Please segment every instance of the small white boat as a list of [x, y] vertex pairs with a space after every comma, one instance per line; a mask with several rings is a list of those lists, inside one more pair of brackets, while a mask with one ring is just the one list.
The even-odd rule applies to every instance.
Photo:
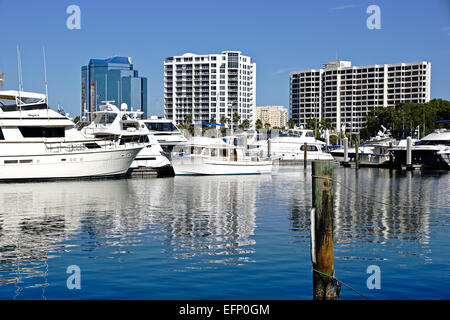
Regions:
[[99, 111], [93, 112], [94, 120], [87, 126], [82, 129], [82, 133], [87, 137], [96, 138], [108, 137], [118, 140], [120, 144], [124, 144], [136, 142], [145, 143], [145, 147], [138, 154], [130, 167], [130, 172], [138, 169], [142, 170], [146, 168], [156, 171], [158, 176], [173, 175], [173, 169], [168, 158], [158, 142], [148, 129], [141, 117], [144, 112], [129, 110], [127, 105], [123, 103], [120, 109], [109, 101], [105, 101], [104, 104], [99, 106]]
[[272, 171], [273, 159], [267, 158], [263, 158], [257, 155], [249, 156], [243, 146], [237, 146], [229, 144], [218, 138], [202, 137], [193, 137], [185, 143], [175, 146], [172, 153], [172, 165], [176, 175], [227, 175], [250, 174], [270, 174]]
[[90, 139], [85, 137], [74, 127], [74, 123], [66, 116], [58, 113], [48, 107], [46, 95], [36, 93], [10, 90], [8, 91], [0, 91], [0, 180], [58, 179], [119, 176], [125, 174], [138, 153], [145, 147], [144, 143], [135, 142], [124, 145], [112, 139]]

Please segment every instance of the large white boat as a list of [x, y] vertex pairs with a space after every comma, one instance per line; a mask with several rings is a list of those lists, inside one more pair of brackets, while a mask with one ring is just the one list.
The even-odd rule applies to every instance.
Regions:
[[[307, 160], [333, 160], [332, 156], [322, 150], [325, 143], [319, 140], [315, 139], [313, 131], [304, 129], [293, 129], [281, 133], [277, 136], [270, 139], [270, 155], [280, 158], [280, 161], [295, 161], [304, 160], [304, 154], [305, 144], [306, 142]], [[251, 142], [249, 148], [254, 152], [259, 152], [262, 154], [267, 154], [269, 144], [268, 139], [255, 140]]]
[[[424, 137], [413, 145], [411, 149], [412, 165], [416, 165], [426, 169], [450, 169], [449, 155], [450, 153], [450, 129], [436, 129], [435, 131]], [[389, 149], [393, 156], [393, 165], [400, 167], [406, 165], [407, 149], [405, 144], [400, 146], [395, 146]]]
[[107, 137], [119, 140], [121, 144], [137, 142], [145, 143], [146, 145], [138, 154], [130, 167], [130, 172], [139, 170], [148, 169], [155, 171], [160, 176], [173, 175], [173, 170], [169, 160], [158, 142], [148, 129], [141, 117], [144, 112], [138, 111], [128, 110], [128, 106], [123, 102], [120, 109], [109, 101], [105, 101], [104, 104], [99, 106], [99, 110], [93, 113], [94, 117], [93, 121], [87, 126], [82, 129], [82, 133], [87, 137], [92, 138], [102, 138]]
[[172, 152], [173, 148], [178, 144], [186, 142], [187, 140], [182, 133], [171, 120], [162, 118], [158, 118], [157, 116], [151, 116], [150, 118], [142, 120], [147, 127], [150, 132], [156, 139], [161, 146], [164, 151], [168, 153]]
[[123, 144], [110, 139], [88, 139], [74, 128], [74, 123], [66, 116], [60, 114], [48, 107], [46, 95], [35, 93], [10, 90], [11, 91], [0, 91], [0, 180], [52, 179], [119, 176], [125, 174], [138, 153], [146, 145], [138, 142]]
[[259, 155], [249, 156], [243, 146], [236, 146], [231, 144], [227, 144], [223, 139], [207, 137], [193, 137], [188, 141], [174, 147], [172, 154], [172, 164], [176, 175], [225, 175], [248, 174], [267, 174], [272, 173], [273, 159], [260, 157]]

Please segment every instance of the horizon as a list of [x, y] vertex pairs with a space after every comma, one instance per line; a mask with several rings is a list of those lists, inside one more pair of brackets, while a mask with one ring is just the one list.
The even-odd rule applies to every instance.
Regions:
[[[431, 61], [431, 98], [450, 100], [450, 0], [437, 0], [427, 3], [416, 1], [376, 1], [381, 11], [381, 28], [372, 30], [365, 24], [370, 17], [366, 10], [373, 2], [362, 1], [356, 4], [328, 0], [315, 3], [292, 1], [280, 1], [275, 4], [265, 4], [253, 1], [242, 2], [231, 0], [226, 6], [201, 0], [189, 4], [179, 1], [169, 4], [149, 2], [129, 1], [125, 10], [114, 7], [114, 2], [98, 1], [92, 3], [85, 0], [52, 2], [10, 1], [0, 0], [0, 17], [9, 30], [3, 35], [0, 59], [0, 73], [5, 72], [4, 90], [18, 90], [17, 44], [20, 48], [24, 91], [45, 92], [43, 55], [41, 48], [45, 47], [50, 106], [55, 109], [58, 104], [73, 118], [80, 114], [81, 96], [81, 67], [93, 59], [105, 59], [116, 56], [131, 57], [135, 70], [148, 79], [148, 115], [163, 116], [163, 67], [165, 58], [186, 53], [213, 54], [236, 49], [256, 61], [256, 106], [279, 105], [289, 109], [289, 77], [292, 72], [321, 68], [322, 64], [336, 60], [351, 61], [353, 66], [405, 63], [421, 61]], [[81, 12], [80, 30], [68, 30], [66, 23], [70, 16], [65, 10], [72, 4], [79, 5]], [[21, 19], [15, 19], [14, 12], [21, 12]], [[239, 8], [230, 12], [229, 8]]]

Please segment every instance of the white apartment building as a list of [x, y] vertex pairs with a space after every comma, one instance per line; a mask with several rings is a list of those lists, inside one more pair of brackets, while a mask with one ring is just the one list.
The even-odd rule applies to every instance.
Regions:
[[240, 123], [246, 119], [254, 126], [255, 120], [256, 96], [256, 64], [251, 57], [245, 56], [239, 51], [224, 51], [220, 54], [211, 54], [199, 55], [190, 53], [166, 58], [164, 64], [164, 113], [166, 118], [173, 120], [178, 124], [182, 123], [188, 114], [192, 115], [193, 123], [208, 122], [213, 116], [218, 123], [223, 118], [230, 121], [236, 111], [240, 116]]
[[283, 106], [256, 106], [256, 120], [260, 119], [263, 125], [267, 124], [266, 123], [270, 124], [271, 128], [282, 128], [287, 126], [288, 118], [288, 109]]
[[330, 120], [336, 129], [340, 128], [349, 131], [358, 132], [365, 127], [365, 118], [373, 108], [392, 106], [405, 102], [424, 103], [430, 100], [431, 63], [426, 61], [410, 63], [384, 64], [365, 66], [352, 66], [350, 61], [342, 61], [338, 60], [324, 64], [321, 69], [314, 69], [292, 72], [290, 76], [290, 115], [298, 125], [306, 125], [308, 119], [313, 118]]

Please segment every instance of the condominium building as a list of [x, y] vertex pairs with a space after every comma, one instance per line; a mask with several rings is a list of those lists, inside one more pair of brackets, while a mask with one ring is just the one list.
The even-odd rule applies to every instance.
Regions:
[[241, 122], [247, 119], [253, 126], [255, 121], [256, 95], [256, 64], [250, 57], [242, 55], [241, 51], [224, 51], [220, 54], [211, 54], [199, 55], [190, 53], [166, 58], [164, 64], [164, 113], [166, 118], [173, 120], [178, 124], [183, 123], [186, 115], [191, 115], [194, 123], [209, 121], [213, 117], [218, 123], [223, 118], [231, 121], [234, 113], [239, 113]]
[[119, 108], [122, 103], [127, 103], [129, 109], [140, 110], [145, 113], [142, 116], [147, 117], [147, 78], [138, 76], [138, 71], [134, 69], [132, 62], [130, 57], [113, 57], [106, 59], [90, 59], [89, 64], [82, 67], [81, 74], [82, 78], [81, 87], [81, 98], [82, 102], [81, 111], [81, 115], [86, 117], [90, 122], [90, 116], [96, 111], [103, 101], [114, 101]]
[[290, 115], [298, 125], [306, 126], [308, 119], [314, 118], [319, 119], [328, 119], [337, 130], [341, 130], [357, 132], [365, 127], [365, 118], [373, 108], [392, 106], [405, 102], [422, 103], [428, 102], [430, 98], [431, 63], [426, 61], [410, 63], [386, 64], [379, 64], [367, 66], [352, 66], [350, 61], [342, 61], [338, 60], [324, 64], [321, 69], [312, 69], [294, 72], [290, 76]]
[[288, 118], [288, 109], [283, 106], [256, 106], [256, 120], [260, 119], [263, 125], [270, 124], [270, 128], [282, 128], [287, 126]]

